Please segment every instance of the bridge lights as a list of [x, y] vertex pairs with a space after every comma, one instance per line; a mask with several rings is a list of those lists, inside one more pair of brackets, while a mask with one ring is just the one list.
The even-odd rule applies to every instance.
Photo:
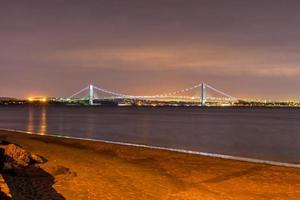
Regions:
[[201, 85], [201, 102], [202, 106], [205, 106], [206, 102], [206, 90], [205, 92], [206, 88], [206, 85], [207, 84], [203, 83]]

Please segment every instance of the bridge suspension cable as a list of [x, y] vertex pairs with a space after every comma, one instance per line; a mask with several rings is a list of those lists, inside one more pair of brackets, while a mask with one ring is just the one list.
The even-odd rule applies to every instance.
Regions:
[[95, 89], [102, 92], [113, 95], [117, 96], [126, 97], [131, 98], [129, 97], [133, 97], [135, 96], [119, 93], [110, 91], [106, 89], [101, 88], [94, 86]]
[[202, 85], [200, 84], [196, 84], [198, 85], [194, 85], [194, 86], [183, 89], [168, 93], [161, 94], [155, 95], [154, 96], [158, 97], [162, 97], [173, 96], [180, 93], [187, 92], [196, 88], [198, 88]]
[[110, 94], [117, 96], [125, 97], [130, 98], [135, 98], [139, 99], [144, 98], [157, 98], [173, 96], [180, 93], [187, 92], [196, 88], [200, 87], [201, 85], [202, 84], [198, 84], [191, 87], [175, 91], [167, 93], [160, 94], [154, 95], [145, 95], [147, 96], [141, 95], [143, 96], [133, 95], [126, 94], [110, 91], [106, 89], [100, 88], [95, 86], [93, 87], [99, 91]]
[[70, 99], [79, 94], [88, 89], [88, 87], [86, 87], [82, 89], [75, 93], [69, 97], [67, 98]]
[[[227, 98], [221, 98], [207, 97], [207, 99], [218, 100], [227, 100], [238, 99], [234, 97], [211, 86], [207, 84], [203, 83], [201, 83], [195, 85], [191, 87], [189, 87], [175, 91], [167, 93], [158, 94], [154, 95], [145, 95], [140, 96], [136, 95], [131, 95], [112, 91], [102, 88], [96, 86], [92, 86], [92, 88], [98, 91], [115, 96], [115, 98], [121, 98], [140, 99], [150, 99], [169, 98], [181, 98], [188, 99], [188, 98], [192, 99], [196, 99], [198, 97], [192, 96], [193, 97], [185, 96], [177, 96], [178, 94], [191, 91], [192, 90], [202, 87], [203, 85], [217, 93], [222, 95], [226, 97]], [[89, 89], [89, 86], [88, 86], [75, 93], [68, 98], [70, 99], [84, 91]], [[94, 94], [94, 95], [98, 96], [95, 94]]]
[[219, 90], [207, 84], [205, 84], [206, 86], [214, 91], [227, 97], [230, 99], [238, 99], [234, 97]]

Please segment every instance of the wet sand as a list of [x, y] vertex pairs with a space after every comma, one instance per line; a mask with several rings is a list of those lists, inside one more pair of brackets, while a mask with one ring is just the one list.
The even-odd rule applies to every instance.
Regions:
[[5, 140], [19, 145], [28, 150], [45, 158], [47, 162], [43, 164], [39, 164], [39, 168], [28, 169], [22, 178], [15, 175], [3, 175], [4, 179], [8, 186], [11, 194], [14, 199], [68, 199], [96, 199], [176, 199], [227, 200], [231, 199], [242, 200], [264, 200], [277, 199], [300, 200], [300, 169], [237, 161], [201, 156], [169, 151], [127, 146], [97, 142], [32, 135], [0, 131], [0, 140]]

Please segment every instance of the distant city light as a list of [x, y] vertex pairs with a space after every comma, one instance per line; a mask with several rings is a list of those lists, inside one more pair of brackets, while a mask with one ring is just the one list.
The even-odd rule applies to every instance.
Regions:
[[44, 103], [47, 102], [47, 98], [45, 97], [29, 97], [28, 100], [30, 102], [40, 102]]

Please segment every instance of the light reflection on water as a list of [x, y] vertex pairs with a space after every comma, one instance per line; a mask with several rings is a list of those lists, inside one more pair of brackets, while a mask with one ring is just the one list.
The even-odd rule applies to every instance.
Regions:
[[40, 122], [39, 131], [40, 129], [39, 133], [42, 135], [45, 135], [47, 131], [47, 111], [46, 107], [42, 107], [40, 115]]
[[34, 115], [33, 108], [32, 110], [30, 106], [28, 113], [28, 117], [27, 128], [27, 132], [33, 133], [34, 131]]
[[47, 109], [45, 106], [41, 107], [37, 107], [31, 106], [28, 109], [27, 132], [34, 133], [38, 133], [42, 135], [45, 135], [47, 132]]

